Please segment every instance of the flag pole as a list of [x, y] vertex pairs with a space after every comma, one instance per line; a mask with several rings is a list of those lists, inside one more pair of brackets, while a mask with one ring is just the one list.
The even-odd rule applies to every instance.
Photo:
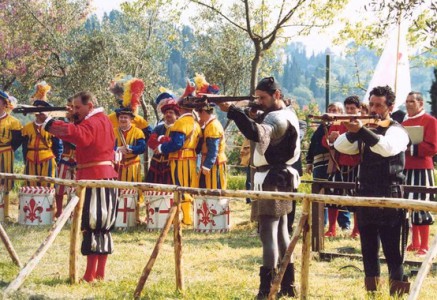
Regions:
[[400, 41], [401, 23], [401, 19], [402, 15], [401, 13], [398, 22], [398, 30], [397, 43], [396, 58], [395, 73], [394, 88], [394, 92], [396, 96], [397, 94], [397, 90], [398, 72], [399, 56], [400, 45]]

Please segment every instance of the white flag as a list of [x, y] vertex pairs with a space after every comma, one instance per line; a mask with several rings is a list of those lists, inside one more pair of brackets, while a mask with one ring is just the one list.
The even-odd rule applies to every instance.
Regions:
[[[380, 58], [371, 81], [368, 87], [364, 101], [368, 103], [370, 91], [375, 87], [388, 85], [392, 88], [396, 95], [396, 102], [393, 111], [396, 111], [400, 105], [404, 104], [408, 94], [411, 90], [411, 85], [409, 64], [406, 39], [406, 26], [400, 26], [401, 28], [398, 27], [391, 32], [389, 39]], [[399, 38], [399, 50], [397, 53], [398, 47], [398, 30], [401, 30]], [[397, 69], [396, 68], [396, 63], [398, 64]]]

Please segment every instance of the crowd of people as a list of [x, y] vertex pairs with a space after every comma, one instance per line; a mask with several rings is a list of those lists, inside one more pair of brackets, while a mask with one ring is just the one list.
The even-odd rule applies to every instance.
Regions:
[[[107, 116], [92, 92], [79, 92], [66, 101], [67, 114], [64, 120], [55, 119], [43, 112], [35, 113], [35, 120], [23, 126], [9, 113], [12, 97], [0, 90], [0, 172], [12, 173], [15, 150], [21, 145], [24, 153], [26, 174], [73, 179], [92, 179], [143, 182], [140, 155], [150, 148], [153, 153], [145, 182], [214, 189], [227, 189], [225, 139], [223, 127], [214, 114], [214, 109], [219, 108], [233, 121], [247, 140], [245, 151], [251, 153], [251, 159], [247, 163], [254, 171], [251, 189], [259, 191], [295, 192], [299, 186], [300, 176], [296, 164], [300, 158], [302, 127], [293, 109], [285, 101], [280, 87], [272, 76], [263, 78], [256, 87], [255, 92], [258, 114], [241, 108], [229, 102], [216, 104], [206, 101], [192, 106], [183, 101], [187, 96], [217, 93], [219, 87], [208, 84], [203, 75], [196, 75], [195, 84], [188, 84], [182, 97], [175, 97], [171, 92], [163, 91], [156, 99], [156, 104], [163, 117], [154, 128], [137, 113], [140, 99], [145, 87], [142, 79], [120, 74], [109, 85], [119, 107]], [[434, 186], [433, 157], [437, 152], [437, 120], [425, 113], [422, 95], [412, 91], [406, 100], [407, 115], [396, 114], [397, 122], [392, 119], [395, 96], [389, 86], [381, 86], [371, 90], [368, 107], [356, 96], [347, 97], [344, 101], [330, 104], [327, 108], [328, 113], [338, 115], [344, 113], [352, 117], [340, 124], [321, 124], [313, 134], [306, 158], [306, 171], [312, 174], [314, 180], [356, 183], [356, 189], [325, 189], [329, 194], [405, 198], [431, 201], [433, 195], [424, 193], [402, 194], [402, 184]], [[359, 207], [354, 210], [351, 237], [360, 238], [364, 265], [366, 291], [376, 291], [379, 285], [380, 269], [378, 255], [380, 241], [388, 262], [391, 294], [401, 294], [409, 291], [409, 284], [403, 272], [403, 258], [399, 244], [407, 216], [403, 210]], [[118, 191], [113, 188], [86, 188], [81, 228], [83, 232], [82, 254], [88, 257], [84, 280], [88, 282], [104, 278], [107, 258], [114, 246], [110, 233], [116, 221]], [[258, 299], [264, 299], [269, 294], [271, 283], [281, 258], [290, 242], [289, 230], [294, 219], [295, 205], [292, 201], [258, 200], [248, 201], [251, 205], [251, 219], [258, 222], [258, 228], [263, 250]], [[412, 242], [406, 250], [422, 255], [428, 251], [429, 226], [433, 221], [432, 214], [423, 212], [412, 212]], [[351, 228], [350, 212], [346, 207], [328, 206], [326, 212], [328, 227], [325, 237], [335, 237], [337, 224], [343, 229]], [[296, 296], [293, 257], [288, 265], [281, 283], [280, 296]], [[46, 99], [51, 86], [44, 82], [36, 84], [32, 105], [36, 107], [52, 106]], [[193, 196], [185, 193], [181, 200], [182, 222], [187, 225], [193, 224]], [[13, 181], [1, 179], [4, 191], [4, 217], [10, 220], [9, 193], [13, 186]], [[56, 186], [56, 217], [61, 216], [64, 197], [68, 190], [61, 186]], [[378, 115], [381, 121], [370, 129], [353, 116], [366, 115]], [[421, 139], [412, 144], [407, 129], [418, 126], [422, 128]], [[29, 181], [26, 185], [51, 186], [53, 184]], [[138, 195], [137, 212], [143, 198]]]

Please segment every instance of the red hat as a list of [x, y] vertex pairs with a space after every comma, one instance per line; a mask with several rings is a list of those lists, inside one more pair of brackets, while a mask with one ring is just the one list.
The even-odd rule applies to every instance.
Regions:
[[177, 103], [174, 99], [168, 99], [166, 100], [162, 100], [162, 104], [160, 106], [161, 111], [163, 114], [168, 110], [172, 110], [178, 115], [180, 114], [179, 107]]

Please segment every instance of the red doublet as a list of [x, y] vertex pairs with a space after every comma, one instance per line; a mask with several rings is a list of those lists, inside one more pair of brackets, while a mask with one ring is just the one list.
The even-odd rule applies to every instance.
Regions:
[[[86, 164], [92, 165], [94, 163], [109, 161], [114, 161], [114, 150], [115, 138], [112, 125], [108, 117], [102, 111], [92, 115], [78, 124], [67, 123], [60, 121], [54, 121], [50, 128], [50, 132], [61, 139], [76, 145], [76, 159], [78, 166]], [[76, 175], [76, 179], [98, 179], [117, 178], [117, 174], [112, 165], [94, 165], [83, 169], [78, 168]]]
[[409, 118], [402, 123], [403, 126], [423, 126], [424, 130], [423, 141], [416, 145], [412, 145], [413, 149], [413, 153], [409, 150], [406, 151], [406, 158], [405, 169], [434, 169], [433, 161], [433, 157], [437, 152], [437, 122], [436, 118], [426, 113], [420, 116]]
[[[360, 162], [361, 156], [360, 158], [360, 154], [352, 155], [344, 154], [339, 152], [338, 155], [337, 161], [340, 167], [341, 166], [348, 166], [353, 167], [357, 166]], [[333, 131], [339, 131], [340, 135], [346, 132], [347, 132], [347, 128], [343, 125], [331, 125], [329, 129], [329, 131], [328, 135]], [[331, 148], [328, 144], [327, 138], [326, 135], [322, 138], [322, 145], [329, 150]]]

